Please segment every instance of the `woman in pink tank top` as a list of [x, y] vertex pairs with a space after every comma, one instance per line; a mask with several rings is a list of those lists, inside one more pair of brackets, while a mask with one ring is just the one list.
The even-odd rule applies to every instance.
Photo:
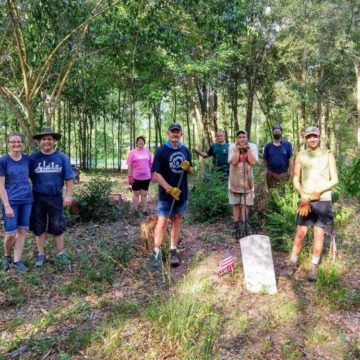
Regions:
[[128, 164], [128, 182], [132, 189], [133, 195], [132, 204], [134, 209], [141, 211], [146, 215], [148, 214], [147, 207], [147, 194], [152, 175], [151, 174], [152, 155], [150, 151], [144, 147], [146, 142], [144, 136], [139, 136], [136, 140], [136, 148], [130, 151], [127, 162]]

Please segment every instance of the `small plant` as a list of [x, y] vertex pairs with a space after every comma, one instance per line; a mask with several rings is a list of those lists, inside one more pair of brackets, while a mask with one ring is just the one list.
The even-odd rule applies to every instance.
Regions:
[[99, 222], [116, 221], [120, 216], [121, 210], [119, 205], [109, 203], [109, 199], [113, 185], [112, 181], [103, 177], [95, 177], [78, 190], [74, 197], [75, 201], [70, 212], [70, 218], [71, 222], [75, 222], [79, 221], [84, 222], [91, 222], [89, 221]]
[[228, 203], [227, 184], [223, 179], [223, 175], [219, 172], [213, 171], [205, 174], [201, 174], [196, 178], [194, 186], [190, 194], [190, 199], [189, 208], [191, 212], [192, 219], [197, 222], [211, 223], [216, 221], [225, 219], [231, 216], [231, 208]]

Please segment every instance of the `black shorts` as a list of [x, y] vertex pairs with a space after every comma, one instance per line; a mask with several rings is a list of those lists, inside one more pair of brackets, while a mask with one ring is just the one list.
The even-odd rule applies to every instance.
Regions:
[[149, 186], [151, 179], [146, 179], [148, 180], [134, 180], [134, 182], [132, 186], [132, 190], [135, 191], [139, 191], [141, 190], [148, 191], [149, 187]]
[[311, 212], [305, 217], [297, 215], [296, 224], [303, 226], [308, 226], [313, 225], [321, 228], [325, 228], [333, 223], [333, 210], [331, 201], [316, 201], [311, 203]]
[[45, 233], [57, 236], [63, 234], [67, 228], [67, 221], [64, 213], [63, 202], [62, 197], [55, 197], [42, 195], [38, 194], [34, 194], [34, 200], [30, 220], [30, 229], [37, 237]]

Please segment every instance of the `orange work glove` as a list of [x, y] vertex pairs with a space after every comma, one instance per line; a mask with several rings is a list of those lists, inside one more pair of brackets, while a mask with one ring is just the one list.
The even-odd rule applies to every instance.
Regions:
[[188, 160], [184, 160], [181, 164], [180, 166], [184, 171], [188, 172], [191, 166], [189, 161]]
[[309, 216], [308, 215], [311, 211], [311, 206], [310, 201], [308, 201], [304, 200], [306, 201], [301, 201], [297, 210], [297, 214], [300, 216], [305, 217]]

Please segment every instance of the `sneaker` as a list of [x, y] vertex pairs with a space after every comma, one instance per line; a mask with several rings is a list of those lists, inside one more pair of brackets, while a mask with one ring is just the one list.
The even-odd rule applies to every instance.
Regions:
[[22, 261], [18, 261], [20, 262], [13, 263], [13, 269], [14, 269], [22, 273], [24, 273], [28, 272], [28, 269]]
[[296, 272], [298, 268], [298, 263], [295, 263], [290, 261], [289, 264], [289, 266], [285, 273], [285, 276], [289, 278], [291, 278]]
[[44, 264], [46, 260], [46, 255], [44, 254], [39, 254], [36, 256], [35, 263], [35, 267], [42, 267]]
[[307, 280], [311, 282], [316, 282], [317, 278], [317, 274], [319, 266], [319, 265], [312, 264], [311, 270], [310, 271], [307, 277]]
[[180, 265], [180, 261], [177, 250], [175, 249], [171, 249], [170, 252], [170, 266], [172, 267], [176, 267]]
[[63, 266], [70, 265], [70, 259], [66, 253], [64, 251], [56, 256], [56, 263], [59, 265]]
[[10, 266], [13, 262], [13, 260], [12, 256], [4, 256], [4, 257], [2, 261], [2, 268], [4, 271], [8, 271], [10, 268]]

